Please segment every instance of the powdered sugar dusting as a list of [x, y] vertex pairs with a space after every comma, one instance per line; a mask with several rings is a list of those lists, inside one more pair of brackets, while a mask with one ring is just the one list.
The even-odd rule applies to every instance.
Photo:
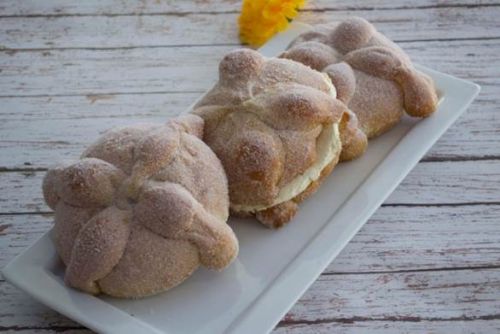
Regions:
[[229, 201], [227, 189], [227, 180], [220, 162], [215, 155], [200, 139], [203, 134], [203, 119], [194, 115], [188, 115], [172, 120], [164, 125], [144, 124], [111, 130], [87, 149], [80, 160], [50, 169], [44, 180], [44, 195], [48, 204], [54, 209], [56, 214], [54, 234], [56, 249], [67, 266], [65, 280], [69, 285], [90, 293], [104, 293], [119, 297], [140, 297], [160, 292], [179, 284], [200, 265], [219, 270], [228, 265], [235, 257], [238, 251], [238, 244], [235, 236], [227, 224]]
[[[338, 24], [317, 25], [312, 31], [304, 33], [296, 39], [282, 56], [286, 58], [298, 61], [328, 74], [339, 91], [344, 90], [340, 86], [350, 81], [355, 82], [354, 89], [348, 106], [356, 115], [359, 119], [361, 128], [369, 138], [377, 136], [393, 127], [400, 119], [404, 110], [411, 116], [420, 117], [425, 117], [433, 113], [436, 109], [438, 99], [434, 85], [428, 77], [414, 68], [408, 56], [394, 43], [378, 32], [373, 25], [364, 19], [354, 17]], [[342, 62], [353, 68], [354, 80], [349, 78], [350, 74], [345, 71], [333, 71], [331, 66]], [[352, 88], [345, 86], [344, 92]]]
[[[335, 99], [335, 89], [327, 76], [297, 62], [279, 58], [266, 58], [254, 51], [245, 49], [231, 52], [221, 61], [219, 81], [214, 87], [195, 107], [194, 113], [204, 118], [206, 123], [204, 139], [222, 161], [228, 176], [231, 204], [233, 208], [248, 205], [271, 205], [275, 200], [282, 187], [301, 174], [317, 160], [317, 139], [324, 128], [340, 121], [345, 108], [341, 102]], [[248, 67], [242, 68], [245, 63]]]

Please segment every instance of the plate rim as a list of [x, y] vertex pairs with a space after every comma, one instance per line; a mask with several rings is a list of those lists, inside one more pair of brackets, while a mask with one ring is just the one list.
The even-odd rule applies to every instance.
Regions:
[[[431, 132], [431, 139], [426, 140], [424, 145], [418, 147], [418, 153], [406, 154], [402, 151], [410, 142], [419, 141], [423, 134], [429, 134], [428, 130], [433, 124], [424, 119], [415, 124], [402, 138], [399, 142], [379, 164], [329, 218], [325, 224], [299, 253], [292, 262], [287, 265], [273, 281], [237, 319], [232, 324], [225, 333], [248, 333], [263, 332], [267, 333], [274, 328], [288, 311], [334, 259], [388, 197], [416, 165], [425, 154], [446, 131], [467, 109], [480, 91], [480, 86], [472, 82], [457, 78], [428, 68], [420, 65], [415, 66], [420, 70], [432, 74], [434, 79], [438, 77], [450, 80], [464, 89], [463, 94], [453, 101], [459, 104], [454, 115], [446, 119], [444, 126], [439, 127], [439, 131]], [[371, 186], [375, 183], [380, 183], [380, 175], [386, 166], [395, 164], [391, 161], [398, 161], [399, 169], [397, 175], [392, 168], [392, 179], [373, 203], [367, 204], [365, 211], [357, 213], [356, 226], [349, 231], [345, 231], [342, 245], [335, 245], [326, 241], [327, 237], [335, 234], [339, 228], [339, 220], [344, 217], [353, 219], [349, 206], [356, 202], [356, 197], [361, 197], [360, 189]], [[274, 308], [285, 310], [278, 316], [271, 317], [268, 312], [259, 314], [259, 308], [268, 309]], [[311, 252], [321, 255], [317, 261], [304, 268], [304, 263]], [[309, 270], [308, 275], [293, 275], [297, 272], [303, 272]], [[450, 99], [442, 101], [449, 104]], [[293, 281], [288, 277], [294, 277]], [[301, 284], [297, 281], [301, 279]], [[263, 320], [262, 315], [266, 316]]]

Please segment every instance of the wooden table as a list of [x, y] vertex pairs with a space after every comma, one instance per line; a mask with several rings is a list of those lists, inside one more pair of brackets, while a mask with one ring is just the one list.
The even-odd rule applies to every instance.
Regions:
[[[492, 333], [500, 330], [500, 2], [471, 0], [449, 1], [430, 0], [412, 1], [369, 0], [357, 1], [312, 1], [300, 18], [305, 21], [316, 22], [358, 15], [373, 21], [380, 30], [398, 42], [418, 63], [479, 83], [483, 91], [467, 113], [445, 134], [345, 249], [285, 317], [275, 331], [281, 333], [358, 333], [375, 332]], [[47, 166], [62, 158], [74, 157], [103, 130], [111, 126], [144, 121], [162, 121], [184, 109], [209, 86], [215, 75], [218, 61], [224, 53], [238, 46], [236, 22], [240, 3], [234, 0], [223, 1], [107, 0], [68, 1], [64, 0], [0, 0], [0, 268], [51, 227], [52, 216], [41, 196], [41, 181]], [[19, 333], [88, 333], [83, 327], [36, 302], [0, 278], [0, 332]]]

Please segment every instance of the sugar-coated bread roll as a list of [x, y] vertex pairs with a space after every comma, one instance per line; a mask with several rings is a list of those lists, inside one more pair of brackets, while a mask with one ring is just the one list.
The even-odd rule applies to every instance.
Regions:
[[[193, 112], [205, 120], [204, 140], [220, 158], [228, 176], [231, 207], [233, 214], [241, 216], [254, 216], [268, 227], [279, 227], [288, 222], [297, 211], [298, 203], [315, 191], [324, 178], [330, 173], [341, 157], [347, 159], [360, 155], [366, 147], [366, 137], [357, 127], [356, 116], [350, 112], [342, 101], [337, 98], [337, 90], [327, 75], [291, 60], [275, 58], [266, 58], [252, 50], [242, 49], [231, 52], [224, 57], [219, 66], [219, 81], [195, 107]], [[346, 81], [341, 89], [343, 95], [349, 95], [352, 84]]]
[[[415, 69], [409, 58], [401, 48], [377, 31], [373, 25], [361, 18], [354, 17], [339, 23], [316, 25], [313, 30], [300, 35], [280, 57], [295, 60], [328, 74], [337, 88], [347, 85], [354, 85], [353, 95], [343, 100], [355, 114], [359, 120], [360, 127], [369, 138], [375, 137], [389, 130], [398, 123], [404, 111], [413, 117], [426, 117], [433, 113], [436, 109], [438, 101], [436, 90], [432, 81], [427, 75]], [[346, 66], [351, 68], [351, 73], [345, 68]], [[338, 67], [343, 64], [343, 68]]]
[[44, 196], [49, 206], [55, 210], [55, 225], [53, 231], [53, 239], [58, 253], [66, 266], [65, 280], [68, 285], [92, 294], [102, 293], [117, 297], [137, 298], [154, 294], [170, 289], [185, 280], [201, 265], [216, 270], [224, 269], [236, 256], [238, 251], [238, 241], [226, 222], [229, 214], [229, 202], [226, 176], [218, 158], [201, 139], [203, 132], [203, 120], [194, 114], [172, 120], [165, 125], [143, 124], [110, 130], [84, 152], [80, 160], [56, 166], [47, 172], [43, 185]]

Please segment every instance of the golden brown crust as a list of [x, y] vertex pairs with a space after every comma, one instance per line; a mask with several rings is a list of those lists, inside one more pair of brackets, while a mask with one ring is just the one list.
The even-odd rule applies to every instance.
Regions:
[[354, 112], [359, 122], [360, 129], [365, 133], [368, 138], [373, 138], [389, 130], [399, 122], [404, 113], [403, 104], [403, 96], [401, 91], [395, 82], [374, 77], [363, 72], [355, 70], [357, 81], [357, 86], [354, 94], [349, 104], [349, 108]]
[[366, 150], [368, 142], [366, 134], [359, 128], [357, 117], [348, 109], [343, 115], [339, 128], [340, 136], [342, 144], [342, 149], [340, 157], [340, 162], [348, 161], [352, 160], [362, 155]]
[[[226, 55], [219, 66], [219, 81], [214, 87], [195, 107], [194, 113], [203, 117], [206, 123], [204, 139], [221, 160], [228, 176], [231, 207], [252, 206], [268, 206], [273, 204], [282, 188], [301, 175], [320, 158], [317, 155], [317, 139], [326, 127], [330, 127], [339, 122], [346, 109], [345, 105], [334, 97], [335, 91], [327, 76], [297, 62], [284, 59], [266, 58], [252, 50], [237, 50]], [[280, 220], [284, 222], [292, 216], [291, 208], [276, 210], [274, 214], [261, 214], [262, 220], [269, 220], [263, 216], [281, 216]]]
[[288, 223], [295, 215], [298, 209], [298, 204], [292, 200], [290, 200], [274, 206], [261, 211], [256, 212], [255, 216], [261, 223], [267, 227], [272, 228], [278, 228], [282, 227]]
[[[312, 33], [299, 36], [290, 49], [281, 54], [281, 57], [301, 62], [317, 70], [322, 71], [327, 74], [335, 87], [337, 92], [337, 98], [345, 104], [348, 105], [356, 92], [356, 77], [352, 67], [348, 64], [341, 61], [342, 55], [327, 45], [327, 39], [325, 34], [320, 34], [319, 31], [328, 31], [329, 27], [320, 27], [317, 34]], [[352, 129], [353, 125], [358, 126], [357, 116], [346, 109], [345, 113], [350, 112], [343, 118], [350, 119], [349, 127], [344, 126], [340, 128], [342, 144], [342, 149], [347, 151], [341, 157], [341, 161], [351, 160], [364, 153], [366, 146], [366, 135], [359, 132], [363, 132], [357, 129]], [[308, 37], [312, 39], [307, 41]], [[359, 88], [357, 94], [359, 97]], [[325, 38], [318, 38], [321, 36]]]
[[[360, 123], [360, 127], [369, 138], [375, 137], [387, 131], [398, 123], [404, 110], [411, 116], [418, 117], [426, 117], [435, 112], [438, 100], [435, 87], [431, 79], [414, 68], [409, 58], [399, 47], [377, 31], [369, 22], [361, 18], [352, 18], [337, 24], [318, 25], [311, 31], [303, 34], [296, 39], [282, 56], [287, 58], [296, 60], [329, 74], [335, 85], [344, 85], [349, 79], [346, 71], [342, 72], [327, 70], [334, 64], [344, 62], [354, 69], [355, 81], [355, 91], [348, 105], [358, 118]], [[322, 68], [325, 64], [329, 65]]]
[[221, 164], [215, 155], [200, 139], [203, 131], [203, 120], [193, 114], [172, 120], [165, 125], [141, 125], [112, 130], [87, 149], [79, 161], [63, 165], [49, 170], [43, 182], [44, 195], [48, 204], [55, 210], [55, 224], [53, 235], [56, 248], [66, 266], [65, 281], [68, 285], [92, 294], [103, 293], [119, 297], [141, 297], [166, 290], [180, 283], [201, 265], [218, 270], [228, 265], [235, 257], [238, 251], [238, 244], [234, 234], [227, 224], [229, 201], [227, 190], [227, 180]]

